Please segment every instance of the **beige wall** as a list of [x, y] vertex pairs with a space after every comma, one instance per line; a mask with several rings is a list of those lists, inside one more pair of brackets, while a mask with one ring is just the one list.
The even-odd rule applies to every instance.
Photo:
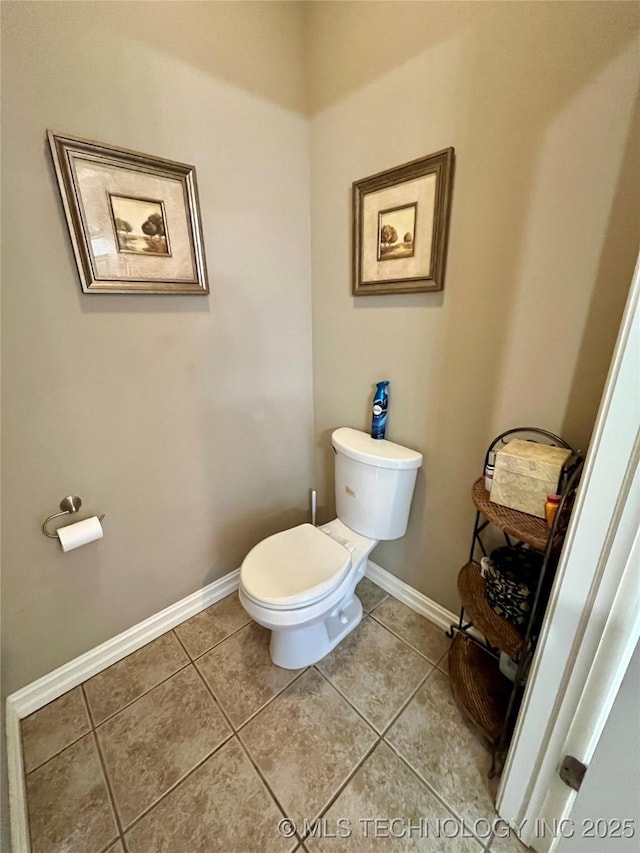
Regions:
[[[525, 420], [556, 429], [586, 447], [637, 250], [638, 162], [632, 143], [638, 21], [631, 3], [34, 3], [3, 3], [3, 691], [9, 692], [231, 570], [259, 537], [305, 518], [312, 467], [311, 317], [313, 313], [316, 477], [325, 516], [332, 511], [329, 431], [340, 424], [367, 428], [373, 382], [392, 380], [389, 436], [426, 454], [406, 539], [380, 546], [373, 558], [444, 606], [456, 609], [455, 576], [468, 548], [472, 512], [468, 495], [487, 441], [497, 431]], [[212, 295], [203, 297], [82, 296], [44, 140], [47, 127], [197, 164]], [[450, 145], [457, 155], [447, 276], [444, 293], [352, 299], [350, 295], [350, 184], [355, 180]], [[38, 531], [41, 521], [69, 491], [82, 495], [87, 512], [107, 512], [104, 540], [65, 556]], [[310, 303], [310, 259], [313, 265], [313, 312]]]
[[[471, 482], [479, 475], [486, 444], [498, 431], [527, 422], [560, 432], [585, 450], [589, 439], [637, 252], [639, 169], [634, 103], [637, 91], [638, 6], [621, 3], [340, 3], [313, 3], [308, 20], [311, 125], [314, 378], [316, 441], [325, 517], [332, 513], [332, 461], [327, 449], [330, 430], [340, 424], [366, 429], [375, 380], [392, 380], [388, 438], [421, 450], [425, 457], [406, 538], [377, 547], [373, 559], [442, 605], [457, 610], [456, 575], [468, 552], [473, 514], [469, 495]], [[350, 188], [353, 181], [449, 146], [456, 147], [456, 163], [446, 281], [443, 293], [353, 298], [350, 294]]]
[[[3, 510], [3, 672], [5, 693], [16, 689], [236, 568], [249, 547], [267, 534], [306, 518], [312, 465], [308, 122], [305, 113], [302, 9], [293, 3], [62, 3], [3, 3]], [[196, 165], [211, 289], [210, 297], [82, 295], [78, 281], [45, 139], [47, 127]], [[104, 540], [65, 555], [38, 530], [68, 492], [80, 495], [88, 514], [106, 512]]]

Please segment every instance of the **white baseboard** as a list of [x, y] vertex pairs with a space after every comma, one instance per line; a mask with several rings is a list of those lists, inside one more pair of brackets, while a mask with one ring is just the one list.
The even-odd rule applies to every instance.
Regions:
[[458, 616], [452, 613], [375, 563], [369, 560], [365, 574], [369, 579], [410, 608], [444, 630], [448, 630], [451, 624], [457, 624]]
[[184, 621], [200, 612], [232, 592], [239, 587], [239, 569], [228, 574], [98, 646], [7, 697], [7, 703], [20, 718], [24, 718], [109, 666], [117, 662]]
[[8, 696], [6, 702], [6, 727], [12, 848], [15, 853], [23, 853], [30, 849], [20, 725], [19, 721], [80, 684], [231, 593], [239, 587], [239, 569], [228, 574], [91, 650]]
[[21, 739], [20, 718], [7, 699], [6, 712], [6, 732], [9, 802], [11, 837], [11, 846], [14, 853], [23, 853], [31, 849], [26, 801], [26, 790]]
[[[6, 723], [12, 844], [13, 852], [20, 853], [30, 849], [20, 725], [21, 720], [85, 681], [231, 593], [239, 587], [239, 568], [174, 604], [8, 696], [6, 702]], [[458, 620], [456, 616], [370, 560], [365, 575], [397, 599], [441, 628], [446, 629]]]
[[[228, 574], [71, 661], [10, 695], [7, 699], [7, 711], [22, 719], [80, 684], [223, 598], [239, 587], [239, 569]], [[457, 616], [436, 603], [372, 561], [368, 561], [366, 575], [379, 586], [416, 612], [445, 629], [457, 621]]]

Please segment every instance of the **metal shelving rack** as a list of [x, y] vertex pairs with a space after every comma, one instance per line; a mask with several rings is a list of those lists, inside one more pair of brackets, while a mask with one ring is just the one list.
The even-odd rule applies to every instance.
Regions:
[[[493, 440], [485, 455], [485, 465], [493, 452], [517, 435], [571, 450], [570, 466], [563, 471], [562, 498], [551, 531], [544, 520], [491, 502], [482, 477], [473, 484], [471, 496], [476, 510], [469, 560], [460, 570], [458, 580], [461, 608], [458, 623], [451, 626], [447, 633], [453, 640], [449, 656], [450, 682], [455, 699], [471, 722], [479, 729], [490, 744], [493, 758], [488, 777], [494, 776], [503, 763], [519, 707], [571, 512], [582, 469], [582, 460], [562, 437], [538, 428], [520, 427], [502, 433]], [[507, 545], [527, 545], [542, 555], [542, 563], [528, 621], [522, 630], [498, 615], [487, 602], [484, 582], [476, 555], [488, 556], [481, 534], [490, 526], [502, 532]], [[504, 652], [518, 664], [513, 684], [501, 673], [498, 664], [500, 652]]]

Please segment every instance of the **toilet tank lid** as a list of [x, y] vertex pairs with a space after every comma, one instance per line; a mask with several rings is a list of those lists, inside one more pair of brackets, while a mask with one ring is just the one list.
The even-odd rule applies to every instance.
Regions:
[[351, 428], [341, 427], [332, 433], [332, 445], [335, 450], [354, 460], [377, 467], [396, 469], [412, 469], [419, 468], [422, 464], [423, 458], [421, 453], [383, 439], [374, 439], [366, 433]]

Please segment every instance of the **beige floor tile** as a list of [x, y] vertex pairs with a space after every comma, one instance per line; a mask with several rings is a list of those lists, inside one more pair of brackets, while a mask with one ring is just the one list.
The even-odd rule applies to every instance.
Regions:
[[447, 651], [443, 656], [438, 662], [438, 669], [448, 676], [449, 672], [449, 654]]
[[197, 666], [234, 725], [238, 727], [275, 695], [283, 690], [303, 670], [289, 670], [278, 667], [271, 660], [269, 652], [270, 632], [253, 622], [198, 659]]
[[29, 775], [26, 780], [32, 853], [49, 853], [53, 851], [64, 851], [68, 853], [98, 853], [117, 837], [117, 829], [94, 740], [93, 734], [89, 733]]
[[30, 772], [90, 731], [91, 727], [81, 690], [78, 686], [32, 714], [21, 721], [21, 727], [25, 772]]
[[231, 732], [219, 709], [191, 664], [98, 727], [97, 732], [114, 798], [123, 826], [127, 826], [146, 809], [224, 741]]
[[[338, 849], [342, 851], [376, 851], [380, 849], [430, 851], [457, 853], [481, 853], [483, 847], [473, 839], [454, 836], [460, 823], [407, 767], [385, 743], [381, 742], [358, 770], [325, 815], [319, 832], [324, 832], [325, 837], [309, 837], [305, 845], [313, 853]], [[350, 837], [328, 837], [338, 835], [346, 829], [350, 831]], [[381, 822], [375, 825], [371, 819], [377, 819]]]
[[507, 832], [506, 827], [500, 827], [500, 836], [493, 839], [488, 848], [489, 853], [528, 853], [531, 849], [522, 843], [512, 829], [507, 836], [501, 834]]
[[178, 626], [175, 631], [181, 641], [192, 658], [198, 657], [241, 627], [251, 621], [248, 615], [240, 603], [237, 592], [235, 592]]
[[305, 818], [314, 819], [377, 739], [375, 733], [317, 671], [309, 669], [244, 727], [240, 735], [288, 816], [300, 823]]
[[125, 835], [129, 853], [204, 853], [240, 851], [273, 852], [294, 850], [298, 840], [285, 839], [278, 834], [277, 827], [282, 815], [238, 743], [235, 739], [228, 742], [147, 814]]
[[316, 665], [381, 734], [394, 716], [432, 667], [429, 663], [412, 649], [368, 616], [335, 650]]
[[366, 577], [360, 581], [356, 587], [356, 594], [362, 604], [364, 611], [368, 613], [389, 595], [382, 589]]
[[124, 853], [124, 849], [120, 840], [118, 840], [111, 846], [104, 853]]
[[443, 630], [395, 599], [389, 598], [375, 609], [373, 617], [411, 645], [435, 664], [441, 659], [443, 655], [449, 648], [451, 642]]
[[133, 701], [189, 663], [189, 659], [184, 650], [172, 632], [168, 632], [87, 681], [83, 685], [94, 723], [97, 725]]
[[387, 733], [385, 738], [440, 795], [447, 804], [461, 817], [469, 821], [496, 818], [487, 775], [491, 761], [489, 752], [483, 747], [475, 733], [462, 717], [452, 698], [447, 676], [436, 670], [427, 680]]

